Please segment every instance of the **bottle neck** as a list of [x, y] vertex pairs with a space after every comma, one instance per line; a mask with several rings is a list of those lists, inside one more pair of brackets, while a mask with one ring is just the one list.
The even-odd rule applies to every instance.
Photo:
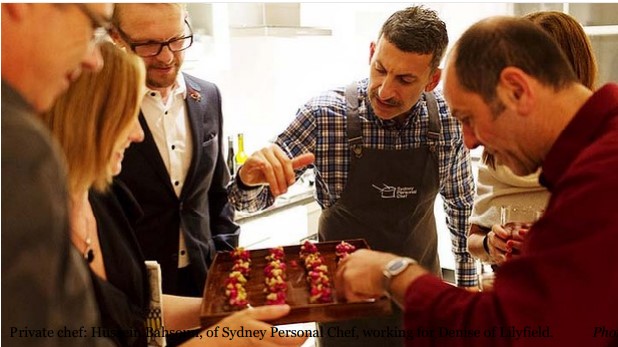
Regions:
[[244, 139], [243, 134], [238, 134], [238, 150], [235, 157], [237, 166], [238, 165], [243, 165], [247, 158], [247, 156], [244, 150]]
[[228, 137], [228, 152], [233, 152], [234, 150], [234, 146], [233, 141], [231, 137]]
[[239, 152], [244, 152], [244, 138], [242, 134], [239, 134], [238, 137], [238, 146]]

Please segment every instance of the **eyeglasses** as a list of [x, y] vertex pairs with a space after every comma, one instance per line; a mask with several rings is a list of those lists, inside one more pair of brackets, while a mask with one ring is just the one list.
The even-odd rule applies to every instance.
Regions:
[[79, 10], [90, 20], [93, 30], [93, 35], [90, 41], [95, 44], [103, 41], [108, 38], [111, 30], [113, 26], [110, 20], [104, 18], [100, 15], [91, 10], [86, 4], [82, 3], [76, 3]]
[[136, 43], [125, 33], [118, 27], [115, 28], [126, 43], [130, 46], [131, 50], [141, 57], [153, 57], [159, 55], [164, 47], [168, 47], [171, 52], [179, 52], [187, 49], [193, 44], [193, 35], [192, 30], [188, 22], [185, 20], [184, 22], [189, 29], [190, 35], [170, 39], [164, 42], [150, 40], [142, 43]]

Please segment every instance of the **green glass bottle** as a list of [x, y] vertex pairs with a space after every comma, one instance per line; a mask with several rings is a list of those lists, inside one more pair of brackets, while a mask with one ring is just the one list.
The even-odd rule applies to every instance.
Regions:
[[230, 173], [230, 176], [234, 176], [236, 167], [235, 162], [234, 144], [232, 136], [228, 136], [228, 149], [227, 158], [226, 162]]

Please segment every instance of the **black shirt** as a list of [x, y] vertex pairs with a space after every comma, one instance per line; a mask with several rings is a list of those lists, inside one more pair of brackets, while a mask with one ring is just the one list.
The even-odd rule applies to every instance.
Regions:
[[99, 240], [104, 257], [107, 281], [99, 277], [91, 271], [96, 297], [101, 313], [101, 328], [88, 333], [97, 334], [111, 338], [120, 346], [146, 346], [145, 321], [150, 297], [148, 280], [144, 259], [137, 242], [133, 229], [134, 222], [140, 215], [140, 209], [128, 189], [121, 182], [115, 181], [108, 193], [98, 193], [91, 190], [89, 194], [89, 198], [97, 223]]

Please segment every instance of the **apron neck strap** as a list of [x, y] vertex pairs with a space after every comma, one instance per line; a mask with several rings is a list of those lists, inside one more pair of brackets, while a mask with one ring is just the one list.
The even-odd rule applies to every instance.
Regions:
[[429, 124], [427, 136], [429, 140], [438, 140], [440, 136], [441, 130], [441, 125], [438, 108], [437, 102], [435, 96], [433, 92], [424, 92], [428, 112]]
[[[351, 83], [346, 87], [344, 92], [347, 110], [346, 118], [347, 128], [348, 143], [357, 158], [361, 158], [363, 145], [361, 125], [358, 111], [359, 103], [358, 101], [359, 95], [356, 81]], [[427, 136], [430, 141], [437, 141], [440, 137], [442, 125], [441, 125], [438, 106], [435, 96], [433, 92], [425, 92], [424, 94], [428, 111], [429, 125]]]
[[357, 87], [357, 82], [355, 81], [350, 84], [346, 87], [344, 95], [345, 95], [347, 110], [346, 116], [347, 128], [348, 143], [357, 158], [361, 158], [363, 144], [361, 126], [358, 109], [359, 105], [358, 100], [359, 95]]

